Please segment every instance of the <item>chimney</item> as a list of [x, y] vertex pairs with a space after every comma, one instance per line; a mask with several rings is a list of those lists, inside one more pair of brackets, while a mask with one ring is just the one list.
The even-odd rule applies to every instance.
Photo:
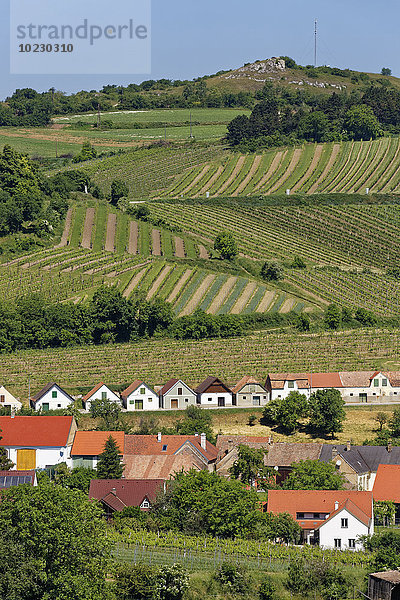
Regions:
[[337, 501], [335, 501], [334, 507], [335, 511], [339, 508], [339, 502]]
[[268, 445], [273, 445], [273, 437], [272, 435], [268, 437]]
[[111, 489], [111, 493], [115, 495], [116, 495], [116, 488], [115, 487]]
[[10, 411], [11, 418], [14, 418], [15, 416], [15, 407], [13, 406], [11, 406], [11, 413]]
[[392, 450], [392, 444], [391, 440], [389, 440], [387, 446], [387, 451], [389, 454]]
[[346, 446], [346, 451], [350, 451], [351, 449], [351, 442], [349, 441], [347, 441]]
[[206, 450], [206, 435], [205, 433], [201, 433], [201, 445], [202, 449]]
[[338, 451], [336, 446], [333, 446], [332, 449], [332, 458], [334, 458], [338, 455]]
[[157, 437], [157, 442], [161, 442], [162, 440], [162, 433], [160, 432], [158, 432]]

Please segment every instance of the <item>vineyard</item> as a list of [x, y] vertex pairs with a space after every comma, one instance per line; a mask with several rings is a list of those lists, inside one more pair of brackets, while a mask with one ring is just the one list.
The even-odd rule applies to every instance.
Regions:
[[367, 187], [372, 192], [381, 193], [398, 192], [400, 188], [400, 139], [394, 137], [368, 141], [332, 143], [328, 144], [305, 144], [300, 147], [291, 147], [281, 150], [269, 150], [265, 154], [245, 155], [232, 154], [223, 165], [217, 161], [204, 162], [200, 169], [197, 165], [186, 171], [161, 193], [155, 192], [155, 196], [176, 198], [180, 197], [219, 196], [241, 196], [281, 194], [288, 190], [292, 193], [365, 193]]

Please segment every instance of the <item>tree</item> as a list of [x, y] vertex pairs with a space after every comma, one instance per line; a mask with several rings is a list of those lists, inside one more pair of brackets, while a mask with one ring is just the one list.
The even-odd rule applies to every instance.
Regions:
[[112, 431], [121, 429], [120, 423], [121, 409], [120, 405], [113, 401], [107, 398], [99, 398], [93, 400], [90, 405], [90, 416], [93, 418], [102, 418], [102, 429], [106, 431]]
[[297, 391], [291, 391], [288, 395], [280, 400], [276, 412], [276, 424], [281, 427], [289, 433], [293, 433], [297, 428], [299, 419], [306, 416], [308, 411], [308, 404], [306, 396]]
[[[0, 446], [0, 470], [9, 470], [13, 468], [14, 467], [14, 463], [8, 458], [8, 454], [6, 448]], [[3, 437], [0, 435], [0, 441]], [[2, 430], [0, 428], [0, 433], [1, 433]]]
[[338, 390], [334, 389], [327, 389], [323, 390], [318, 390], [311, 395], [309, 402], [309, 426], [316, 431], [325, 435], [330, 434], [333, 438], [335, 433], [343, 430], [343, 422], [346, 418], [346, 414], [344, 408], [345, 402]]
[[92, 502], [80, 491], [70, 490], [48, 483], [44, 483], [37, 487], [25, 486], [16, 486], [1, 492], [0, 531], [2, 542], [0, 566], [0, 597], [6, 600], [64, 600], [69, 597], [78, 600], [94, 600], [110, 598], [106, 579], [107, 569], [111, 548], [100, 506]]
[[365, 549], [373, 552], [373, 558], [371, 566], [373, 570], [380, 571], [400, 568], [400, 532], [393, 530], [389, 530], [381, 533], [376, 533], [370, 537], [367, 537], [364, 541]]
[[391, 436], [395, 438], [396, 438], [400, 437], [400, 408], [398, 408], [393, 411], [391, 418], [389, 420], [389, 431]]
[[226, 231], [221, 231], [217, 236], [214, 243], [214, 247], [219, 253], [222, 259], [232, 260], [237, 256], [238, 252], [237, 246], [233, 234]]
[[365, 140], [374, 139], [384, 134], [379, 122], [376, 117], [371, 107], [366, 105], [354, 105], [346, 113], [344, 124], [345, 128], [352, 137], [357, 140]]
[[267, 451], [263, 449], [250, 448], [249, 446], [240, 444], [237, 450], [238, 457], [229, 470], [232, 477], [239, 480], [248, 485], [252, 485], [256, 482], [260, 483], [263, 488], [267, 482], [271, 480], [273, 471], [264, 465], [264, 457]]
[[88, 494], [91, 480], [97, 478], [97, 471], [94, 469], [82, 467], [76, 467], [70, 470], [65, 463], [60, 463], [55, 469], [55, 482], [65, 488], [80, 490]]
[[330, 329], [335, 330], [339, 328], [341, 323], [341, 311], [339, 307], [335, 304], [331, 304], [325, 309], [324, 319], [326, 326]]
[[121, 197], [127, 197], [129, 193], [129, 189], [126, 183], [122, 180], [114, 179], [111, 184], [111, 193], [110, 197], [111, 199], [111, 203], [116, 206]]
[[341, 490], [344, 486], [344, 480], [342, 474], [337, 471], [333, 462], [323, 462], [316, 460], [304, 460], [291, 465], [291, 471], [289, 475], [285, 480], [283, 484], [283, 488], [289, 490]]
[[228, 124], [227, 129], [228, 129], [227, 138], [228, 142], [233, 145], [237, 145], [248, 137], [250, 132], [250, 123], [248, 117], [245, 115], [238, 115]]
[[177, 433], [181, 435], [191, 435], [205, 433], [207, 440], [214, 444], [215, 440], [215, 435], [212, 426], [212, 416], [211, 411], [206, 410], [194, 405], [191, 405], [185, 410], [184, 419], [183, 421], [179, 421], [176, 426]]
[[89, 141], [83, 143], [82, 148], [79, 154], [78, 154], [74, 157], [73, 162], [81, 162], [95, 158], [96, 158], [97, 154], [97, 152], [95, 148], [91, 145]]
[[275, 262], [264, 262], [261, 268], [260, 274], [263, 279], [267, 281], [275, 281], [281, 279], [283, 275], [281, 267]]
[[354, 315], [355, 319], [361, 323], [363, 325], [367, 327], [376, 325], [377, 321], [377, 319], [375, 315], [370, 311], [366, 309], [362, 308], [358, 308], [355, 313]]
[[155, 567], [144, 564], [123, 564], [118, 567], [116, 574], [117, 587], [121, 600], [129, 600], [133, 598], [136, 600], [157, 600], [156, 590], [157, 586], [157, 577], [158, 571]]
[[382, 431], [383, 425], [385, 425], [388, 421], [388, 415], [384, 412], [380, 412], [379, 411], [374, 419], [379, 425], [379, 431]]
[[310, 329], [311, 321], [309, 315], [306, 313], [300, 313], [296, 318], [295, 322], [295, 326], [298, 330], [303, 332], [311, 330]]
[[97, 475], [99, 479], [119, 479], [122, 477], [124, 466], [121, 462], [120, 456], [124, 450], [118, 448], [116, 442], [111, 434], [105, 444], [104, 451], [99, 456], [97, 467]]
[[388, 68], [384, 67], [383, 69], [382, 67], [381, 74], [384, 76], [391, 76], [392, 72], [390, 68]]

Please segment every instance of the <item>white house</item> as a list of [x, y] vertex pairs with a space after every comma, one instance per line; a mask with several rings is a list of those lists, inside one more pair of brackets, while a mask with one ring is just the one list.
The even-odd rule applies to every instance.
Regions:
[[87, 393], [82, 399], [83, 406], [87, 412], [90, 410], [91, 402], [96, 399], [106, 400], [106, 399], [117, 404], [121, 404], [121, 401], [118, 395], [114, 392], [106, 385], [102, 382], [100, 382]]
[[236, 405], [240, 407], [247, 407], [264, 406], [267, 404], [269, 395], [267, 390], [255, 377], [245, 376], [231, 389], [236, 399]]
[[194, 390], [197, 396], [197, 404], [205, 408], [215, 408], [219, 407], [232, 406], [236, 403], [231, 389], [217, 377], [209, 376]]
[[345, 502], [340, 505], [338, 501], [335, 502], [335, 510], [317, 529], [320, 547], [324, 549], [327, 548], [333, 548], [341, 550], [362, 550], [363, 546], [360, 537], [366, 535], [372, 535], [374, 531], [374, 520], [371, 512], [365, 512], [349, 498]]
[[6, 407], [15, 412], [22, 408], [22, 403], [17, 399], [2, 385], [0, 387], [0, 408]]
[[31, 399], [31, 406], [37, 411], [45, 412], [51, 410], [64, 409], [74, 402], [73, 398], [59, 386], [55, 383], [49, 383]]
[[14, 464], [17, 470], [43, 469], [64, 462], [70, 467], [72, 467], [71, 450], [77, 426], [73, 416], [52, 416], [0, 416], [0, 423], [1, 435], [0, 446], [6, 448], [8, 457]]
[[160, 404], [160, 408], [175, 410], [173, 409], [186, 409], [188, 406], [196, 404], [196, 395], [192, 389], [180, 379], [171, 379], [163, 386], [159, 392]]
[[121, 393], [121, 397], [123, 404], [127, 411], [131, 411], [158, 410], [160, 407], [158, 394], [141, 380], [135, 380], [132, 384]]

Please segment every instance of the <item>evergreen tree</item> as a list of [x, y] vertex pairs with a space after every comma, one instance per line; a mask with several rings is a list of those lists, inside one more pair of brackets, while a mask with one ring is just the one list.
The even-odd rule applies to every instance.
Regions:
[[99, 456], [99, 460], [97, 466], [97, 475], [99, 479], [119, 479], [122, 477], [124, 466], [121, 462], [120, 457], [120, 451], [113, 437], [110, 435], [107, 441], [106, 441], [103, 453]]

